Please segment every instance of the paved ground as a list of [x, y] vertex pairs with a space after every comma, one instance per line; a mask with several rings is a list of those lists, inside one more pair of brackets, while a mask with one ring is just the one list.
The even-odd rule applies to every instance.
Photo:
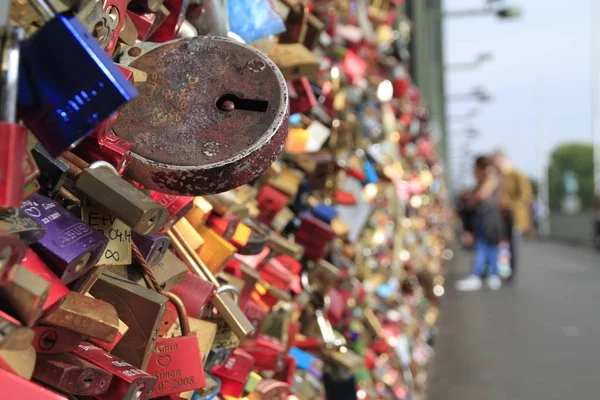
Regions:
[[522, 245], [521, 270], [515, 283], [496, 292], [458, 293], [453, 288], [453, 282], [468, 271], [471, 255], [460, 254], [450, 274], [439, 323], [440, 333], [436, 349], [436, 356], [429, 375], [429, 400], [511, 400], [600, 399], [600, 254], [590, 249], [547, 242], [530, 242]]

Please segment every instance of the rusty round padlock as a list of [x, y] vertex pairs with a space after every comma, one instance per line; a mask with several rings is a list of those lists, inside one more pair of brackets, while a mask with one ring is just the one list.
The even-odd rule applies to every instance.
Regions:
[[222, 192], [237, 187], [254, 179], [267, 169], [281, 151], [287, 134], [288, 100], [286, 83], [280, 71], [268, 57], [256, 49], [227, 38], [203, 36], [176, 40], [162, 44], [140, 43], [126, 50], [119, 62], [148, 73], [147, 81], [138, 87], [140, 94], [136, 99], [123, 107], [114, 127], [114, 133], [132, 144], [132, 158], [124, 174], [150, 189], [177, 195], [199, 195]]

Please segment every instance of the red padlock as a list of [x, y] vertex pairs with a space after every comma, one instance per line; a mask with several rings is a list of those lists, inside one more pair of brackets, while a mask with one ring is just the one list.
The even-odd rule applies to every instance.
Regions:
[[300, 227], [296, 233], [295, 238], [296, 243], [302, 245], [305, 250], [305, 255], [308, 259], [317, 260], [325, 257], [325, 250], [327, 245], [333, 238], [336, 235], [329, 225], [311, 216], [302, 217]]
[[277, 213], [281, 211], [287, 204], [290, 198], [270, 185], [264, 185], [261, 189], [257, 196], [257, 199], [259, 211], [259, 215], [258, 219], [265, 224], [270, 225]]
[[243, 349], [255, 359], [255, 364], [254, 369], [260, 371], [277, 371], [283, 362], [282, 357], [284, 350], [280, 340], [270, 336], [260, 334], [254, 339], [246, 340], [241, 344], [241, 348]]
[[276, 259], [270, 259], [267, 263], [262, 265], [259, 270], [261, 277], [271, 284], [283, 290], [288, 291], [293, 278], [293, 274], [287, 269]]
[[0, 398], [8, 400], [25, 399], [52, 400], [68, 400], [66, 396], [61, 395], [35, 383], [25, 379], [16, 374], [0, 369], [0, 385], [3, 394]]
[[24, 188], [24, 180], [23, 161], [27, 150], [26, 146], [27, 142], [27, 130], [20, 124], [4, 121], [0, 112], [0, 142], [3, 144], [0, 147], [0, 208], [19, 207], [22, 201]]
[[144, 371], [135, 367], [128, 363], [118, 358], [111, 355], [93, 344], [82, 342], [78, 346], [72, 353], [88, 362], [113, 374], [113, 378], [107, 392], [101, 395], [95, 397], [102, 400], [119, 400], [132, 398], [138, 400], [144, 400], [148, 399], [148, 394], [155, 384], [156, 378]]
[[32, 344], [36, 352], [49, 354], [70, 352], [76, 349], [81, 341], [84, 339], [83, 335], [68, 329], [57, 327], [41, 325], [37, 325], [31, 328], [34, 330], [34, 337]]
[[150, 190], [150, 198], [167, 209], [168, 213], [169, 213], [167, 219], [163, 225], [161, 231], [167, 230], [171, 227], [186, 214], [192, 209], [194, 197], [188, 196], [177, 196], [159, 192]]
[[215, 285], [212, 283], [199, 277], [199, 276], [189, 272], [182, 281], [171, 289], [171, 292], [175, 293], [183, 302], [189, 315], [196, 318], [199, 317], [205, 304], [210, 301], [215, 290]]
[[46, 280], [50, 283], [50, 287], [48, 296], [42, 308], [43, 312], [47, 311], [57, 303], [71, 291], [67, 287], [54, 272], [50, 270], [48, 266], [44, 263], [34, 251], [28, 248], [26, 254], [21, 263], [22, 267], [27, 269]]
[[205, 386], [205, 381], [202, 357], [200, 353], [197, 335], [191, 332], [184, 303], [178, 296], [170, 292], [163, 293], [175, 305], [179, 318], [182, 336], [167, 339], [163, 338], [158, 339], [147, 368], [148, 373], [155, 376], [157, 380], [155, 387], [150, 393], [150, 398], [155, 398], [202, 388]]
[[307, 77], [301, 77], [300, 79], [293, 81], [287, 81], [288, 87], [292, 86], [294, 90], [289, 93], [295, 93], [295, 97], [290, 96], [290, 114], [299, 113], [309, 113], [317, 103], [317, 100], [313, 90]]
[[356, 198], [352, 192], [346, 191], [339, 190], [336, 190], [334, 194], [334, 199], [335, 203], [339, 205], [343, 205], [352, 206], [357, 204], [357, 202]]
[[99, 137], [87, 137], [83, 140], [73, 149], [73, 153], [85, 160], [89, 162], [100, 161], [106, 161], [115, 167], [119, 175], [121, 176], [131, 159], [131, 150], [133, 146], [131, 143], [124, 140], [111, 133], [102, 134], [98, 133]]
[[266, 312], [263, 308], [250, 299], [247, 299], [246, 303], [241, 303], [245, 305], [244, 312], [245, 315], [255, 328], [255, 333], [251, 336], [256, 336], [259, 334]]
[[267, 246], [259, 254], [253, 255], [243, 255], [238, 253], [234, 254], [234, 259], [239, 261], [253, 268], [258, 268], [259, 265], [262, 264], [271, 251]]
[[165, 336], [170, 329], [178, 318], [178, 314], [176, 309], [172, 303], [168, 303], [163, 316], [163, 320], [159, 332], [159, 336]]
[[189, 0], [165, 0], [164, 5], [170, 13], [163, 22], [150, 37], [150, 41], [161, 43], [175, 39], [178, 35], [184, 22], [189, 3]]
[[292, 386], [294, 382], [294, 378], [296, 370], [296, 362], [295, 358], [288, 355], [287, 353], [287, 349], [282, 358], [282, 364], [281, 366], [273, 377], [273, 378], [283, 382], [287, 383]]
[[134, 25], [137, 31], [139, 40], [143, 41], [147, 41], [150, 36], [155, 32], [170, 14], [170, 12], [164, 7], [163, 7], [157, 12], [139, 12], [131, 10], [126, 11], [128, 16]]
[[327, 312], [327, 316], [331, 323], [335, 325], [343, 319], [346, 308], [344, 299], [340, 293], [340, 292], [333, 288], [328, 291], [327, 297], [329, 300], [329, 306]]
[[254, 358], [245, 351], [238, 347], [237, 346], [229, 355], [222, 364], [215, 367], [212, 370], [213, 375], [220, 379], [222, 384], [220, 394], [233, 397], [241, 397], [246, 382], [251, 371], [253, 370], [255, 362]]
[[104, 49], [109, 55], [113, 54], [119, 39], [119, 36], [124, 26], [126, 20], [128, 0], [104, 0], [104, 9], [113, 23], [116, 22], [116, 26], [112, 30], [112, 36]]
[[288, 383], [273, 379], [262, 379], [257, 385], [252, 393], [247, 396], [248, 400], [280, 400], [287, 399], [290, 392], [290, 386]]

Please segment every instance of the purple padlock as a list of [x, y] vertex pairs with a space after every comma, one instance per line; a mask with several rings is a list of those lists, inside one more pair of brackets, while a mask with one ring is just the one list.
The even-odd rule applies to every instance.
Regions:
[[169, 237], [161, 235], [149, 235], [139, 234], [132, 231], [132, 235], [131, 238], [140, 251], [149, 266], [154, 266], [162, 261], [171, 243]]
[[84, 274], [96, 264], [101, 256], [109, 240], [52, 200], [35, 193], [34, 195], [22, 203], [21, 210], [27, 215], [47, 229], [45, 236], [32, 245], [32, 249], [48, 264], [61, 279], [63, 283], [68, 284]]

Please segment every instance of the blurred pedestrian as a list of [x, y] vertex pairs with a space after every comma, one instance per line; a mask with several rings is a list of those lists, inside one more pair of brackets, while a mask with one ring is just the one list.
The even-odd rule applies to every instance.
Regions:
[[493, 291], [501, 288], [501, 279], [498, 273], [498, 247], [502, 234], [502, 219], [498, 201], [500, 178], [499, 172], [489, 157], [480, 156], [475, 160], [474, 171], [477, 185], [467, 202], [467, 207], [473, 210], [473, 228], [475, 257], [472, 271], [469, 276], [456, 282], [456, 289], [462, 291], [472, 291], [482, 289], [482, 277], [486, 271], [486, 265], [488, 266], [487, 277], [487, 284]]
[[518, 248], [520, 239], [523, 233], [528, 231], [531, 226], [531, 219], [532, 187], [530, 179], [524, 174], [514, 167], [510, 161], [502, 151], [496, 151], [492, 157], [493, 162], [500, 172], [501, 176], [500, 192], [498, 198], [502, 213], [505, 229], [505, 237], [509, 240], [511, 267], [511, 276], [507, 279], [511, 280], [516, 277], [518, 262]]
[[457, 214], [461, 221], [461, 228], [460, 232], [461, 242], [464, 248], [471, 249], [473, 244], [473, 210], [467, 206], [469, 199], [472, 195], [472, 190], [467, 188], [461, 190], [461, 191], [457, 200], [456, 208]]

